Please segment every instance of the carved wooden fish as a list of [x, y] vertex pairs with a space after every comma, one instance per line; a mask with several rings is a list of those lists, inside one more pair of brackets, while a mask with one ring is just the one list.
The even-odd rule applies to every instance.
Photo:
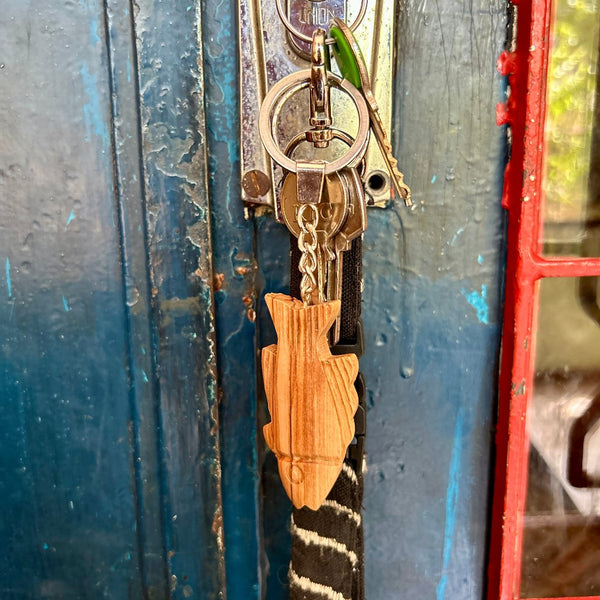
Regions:
[[295, 507], [307, 506], [315, 511], [323, 503], [340, 473], [347, 447], [354, 437], [354, 415], [358, 406], [358, 398], [354, 385], [358, 370], [358, 358], [353, 354], [333, 356], [330, 351], [326, 335], [340, 311], [340, 300], [307, 306], [300, 301], [283, 294], [267, 294], [265, 298], [278, 335], [278, 343], [262, 349], [262, 364], [264, 383], [271, 420], [263, 429], [266, 442], [277, 457], [280, 476], [285, 489]]

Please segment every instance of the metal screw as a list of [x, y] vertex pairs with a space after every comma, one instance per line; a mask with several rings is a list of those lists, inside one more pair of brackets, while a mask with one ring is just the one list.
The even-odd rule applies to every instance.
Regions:
[[266, 174], [259, 170], [252, 170], [245, 173], [242, 179], [242, 186], [247, 195], [251, 198], [258, 198], [267, 194], [270, 188], [271, 184], [270, 178]]

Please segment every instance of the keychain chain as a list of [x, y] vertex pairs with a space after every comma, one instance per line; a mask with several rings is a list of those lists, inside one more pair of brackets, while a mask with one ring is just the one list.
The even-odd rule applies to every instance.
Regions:
[[[319, 218], [317, 207], [313, 204], [303, 204], [298, 211], [298, 221], [300, 232], [298, 239], [298, 247], [302, 253], [299, 264], [299, 270], [302, 274], [300, 287], [302, 300], [306, 306], [312, 303], [312, 295], [317, 285], [315, 273], [317, 269], [317, 254], [318, 240], [316, 231]], [[312, 214], [308, 219], [305, 213], [310, 209]]]

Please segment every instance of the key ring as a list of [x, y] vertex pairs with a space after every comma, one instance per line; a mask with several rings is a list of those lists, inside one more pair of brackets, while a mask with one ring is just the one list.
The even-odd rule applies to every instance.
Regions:
[[[285, 155], [289, 157], [294, 153], [298, 146], [304, 142], [308, 142], [308, 132], [306, 131], [298, 134], [289, 142], [285, 150]], [[354, 139], [349, 135], [343, 131], [336, 129], [331, 129], [332, 135], [332, 140], [339, 140], [345, 143], [350, 148], [354, 142]], [[352, 168], [357, 168], [360, 175], [364, 175], [365, 165], [365, 160], [364, 156], [356, 159], [356, 164], [353, 162], [348, 164], [347, 167]]]
[[[259, 116], [259, 129], [262, 142], [265, 148], [274, 161], [290, 172], [297, 173], [297, 162], [286, 156], [279, 146], [276, 140], [276, 121], [284, 103], [297, 92], [308, 87], [311, 80], [311, 70], [304, 70], [292, 73], [273, 86], [264, 99]], [[326, 164], [325, 171], [326, 176], [357, 162], [365, 152], [369, 140], [370, 118], [366, 102], [361, 94], [352, 84], [332, 73], [328, 73], [328, 80], [330, 84], [347, 93], [352, 100], [358, 113], [359, 121], [359, 127], [354, 141], [343, 156], [331, 162]]]
[[[286, 156], [290, 156], [301, 143], [309, 141], [308, 138], [308, 132], [304, 131], [296, 135], [288, 144], [284, 152]], [[344, 142], [347, 146], [351, 147], [354, 142], [354, 139], [346, 133], [337, 129], [332, 129], [332, 139], [336, 139]], [[353, 166], [352, 164], [348, 164], [349, 167]]]
[[[312, 37], [302, 33], [295, 28], [289, 19], [282, 6], [282, 0], [275, 0], [276, 8], [280, 18], [287, 30], [295, 37], [307, 43], [312, 43]], [[361, 0], [361, 4], [359, 12], [353, 23], [349, 26], [352, 31], [355, 31], [362, 22], [366, 13], [368, 2], [368, 0]], [[326, 39], [326, 45], [331, 45], [335, 44], [335, 40], [331, 37]]]

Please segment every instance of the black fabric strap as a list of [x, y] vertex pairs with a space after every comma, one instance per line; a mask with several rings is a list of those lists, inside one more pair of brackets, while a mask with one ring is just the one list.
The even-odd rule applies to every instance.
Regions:
[[[364, 440], [366, 428], [365, 386], [363, 376], [359, 373], [355, 385], [359, 399], [359, 408], [355, 417], [356, 436], [350, 447], [341, 473], [324, 504], [316, 512], [306, 508], [293, 510], [291, 525], [292, 541], [292, 554], [289, 571], [290, 600], [364, 600], [364, 541], [362, 520]], [[343, 275], [340, 343], [331, 349], [334, 354], [353, 352], [360, 356], [362, 352], [361, 296], [362, 276], [362, 239], [354, 240], [350, 250], [343, 254]], [[291, 268], [290, 295], [299, 298], [300, 276], [298, 265], [300, 255], [296, 238], [291, 236]]]

